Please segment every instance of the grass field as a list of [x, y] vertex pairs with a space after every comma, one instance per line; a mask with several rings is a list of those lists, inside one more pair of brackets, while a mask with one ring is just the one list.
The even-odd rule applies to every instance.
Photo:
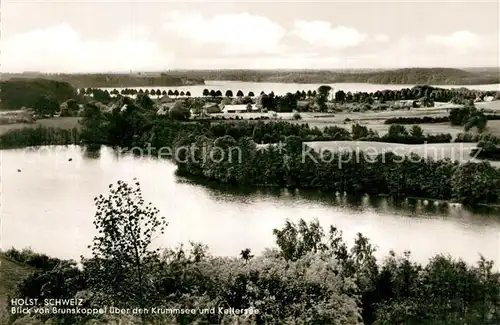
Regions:
[[5, 324], [8, 316], [6, 308], [7, 304], [7, 297], [15, 288], [18, 283], [26, 276], [34, 270], [31, 268], [12, 261], [4, 256], [3, 253], [0, 253], [0, 320], [0, 324]]
[[[356, 152], [364, 152], [369, 155], [387, 154], [389, 151], [399, 155], [407, 155], [414, 153], [422, 157], [437, 160], [441, 160], [446, 158], [463, 163], [469, 161], [479, 161], [470, 156], [470, 151], [476, 147], [476, 143], [449, 143], [431, 144], [411, 145], [392, 143], [387, 143], [363, 141], [320, 141], [316, 142], [306, 142], [314, 151], [323, 152], [327, 151], [334, 152], [348, 150]], [[491, 164], [500, 167], [500, 162], [493, 162], [492, 160]], [[353, 155], [353, 159], [357, 156]]]
[[79, 127], [78, 120], [81, 118], [75, 117], [56, 117], [52, 118], [46, 119], [41, 119], [29, 124], [23, 124], [19, 123], [15, 124], [0, 125], [0, 134], [4, 133], [11, 130], [24, 128], [27, 127], [35, 128], [40, 126], [57, 128], [70, 129], [75, 127]]

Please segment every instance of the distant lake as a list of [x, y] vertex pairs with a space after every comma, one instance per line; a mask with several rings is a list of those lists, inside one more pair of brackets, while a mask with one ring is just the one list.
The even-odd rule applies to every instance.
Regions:
[[[294, 93], [298, 90], [302, 91], [315, 90], [320, 86], [325, 84], [305, 84], [283, 83], [273, 83], [265, 82], [261, 83], [251, 82], [210, 80], [204, 85], [169, 87], [126, 87], [133, 89], [158, 89], [167, 91], [171, 89], [185, 92], [189, 91], [192, 96], [202, 96], [203, 89], [214, 90], [220, 90], [224, 95], [227, 90], [232, 90], [234, 96], [239, 89], [246, 95], [251, 91], [258, 96], [263, 90], [266, 94], [272, 91], [277, 95], [283, 95], [289, 92]], [[416, 85], [375, 84], [359, 83], [337, 83], [333, 84], [329, 84], [335, 91], [340, 90], [353, 92], [373, 92], [386, 89], [391, 90], [397, 90], [405, 88], [411, 88]], [[488, 85], [438, 85], [434, 87], [449, 88], [459, 88], [463, 87], [471, 89], [500, 91], [500, 84], [490, 84]], [[111, 90], [115, 88], [111, 87], [106, 89]], [[119, 90], [123, 88], [116, 88]]]
[[169, 221], [166, 234], [158, 240], [158, 244], [171, 247], [191, 240], [209, 245], [212, 254], [234, 256], [247, 247], [257, 254], [265, 248], [274, 246], [273, 229], [282, 227], [287, 218], [297, 222], [301, 217], [308, 221], [318, 218], [325, 229], [334, 224], [344, 232], [344, 239], [351, 245], [357, 232], [364, 233], [378, 249], [377, 257], [385, 257], [392, 248], [398, 254], [410, 249], [414, 260], [424, 263], [436, 253], [443, 253], [475, 263], [481, 254], [495, 261], [498, 269], [500, 261], [500, 215], [496, 212], [474, 213], [453, 205], [415, 200], [406, 200], [399, 203], [387, 198], [371, 197], [350, 198], [317, 192], [278, 190], [259, 190], [232, 188], [210, 183], [201, 184], [175, 175], [176, 167], [169, 161], [127, 156], [119, 157], [110, 149], [104, 147], [98, 156], [86, 154], [80, 146], [48, 147], [0, 151], [0, 161], [2, 169], [1, 238], [1, 249], [30, 247], [35, 250], [55, 257], [79, 259], [80, 254], [86, 255], [94, 233], [93, 220], [95, 211], [93, 197], [108, 193], [108, 185], [119, 180], [130, 182], [135, 176], [141, 182], [145, 200], [152, 202]]

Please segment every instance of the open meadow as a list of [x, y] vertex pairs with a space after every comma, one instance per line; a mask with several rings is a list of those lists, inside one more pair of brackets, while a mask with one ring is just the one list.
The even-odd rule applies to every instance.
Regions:
[[[407, 156], [415, 154], [426, 159], [441, 160], [448, 158], [453, 161], [457, 161], [463, 163], [470, 161], [480, 161], [470, 156], [471, 150], [476, 148], [477, 143], [449, 143], [427, 144], [411, 145], [392, 143], [387, 143], [364, 141], [318, 141], [314, 142], [307, 142], [305, 143], [315, 151], [324, 153], [329, 152], [337, 152], [350, 151], [354, 152], [351, 159], [358, 159], [356, 153], [364, 153], [366, 157], [393, 152], [394, 154]], [[500, 162], [491, 161], [491, 165], [500, 166]], [[364, 158], [360, 154], [359, 159]]]
[[54, 117], [50, 118], [37, 120], [33, 123], [22, 123], [8, 124], [0, 125], [0, 135], [5, 133], [11, 130], [20, 129], [28, 127], [32, 128], [41, 127], [39, 126], [46, 127], [56, 128], [69, 129], [81, 127], [78, 122], [81, 119], [77, 117]]

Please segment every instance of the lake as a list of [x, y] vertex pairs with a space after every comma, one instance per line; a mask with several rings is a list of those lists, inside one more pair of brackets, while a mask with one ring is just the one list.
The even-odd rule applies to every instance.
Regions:
[[201, 185], [175, 175], [175, 166], [171, 162], [147, 157], [141, 158], [128, 156], [118, 157], [111, 149], [103, 148], [98, 157], [91, 156], [78, 146], [62, 147], [55, 146], [1, 151], [1, 239], [2, 249], [30, 247], [36, 251], [62, 258], [78, 258], [89, 253], [88, 247], [93, 237], [94, 196], [108, 193], [108, 185], [119, 180], [130, 181], [135, 177], [139, 179], [146, 202], [152, 202], [170, 222], [164, 237], [158, 238], [158, 243], [164, 246], [174, 246], [181, 242], [195, 241], [207, 244], [213, 254], [236, 256], [243, 249], [250, 248], [255, 254], [275, 245], [272, 229], [282, 227], [287, 217], [293, 221], [318, 219], [325, 229], [333, 224], [344, 232], [344, 237], [351, 245], [357, 232], [364, 233], [378, 248], [377, 257], [386, 256], [391, 248], [398, 253], [410, 250], [414, 259], [423, 263], [436, 253], [448, 253], [455, 257], [460, 257], [470, 263], [475, 263], [481, 254], [500, 263], [499, 245], [500, 215], [492, 213], [475, 214], [459, 207], [443, 203], [438, 206], [421, 201], [407, 200], [398, 204], [392, 204], [390, 199], [365, 197], [353, 199], [309, 192], [281, 190], [267, 191], [242, 190], [209, 184]]
[[[263, 91], [269, 94], [272, 90], [277, 95], [283, 95], [289, 92], [294, 93], [298, 90], [302, 91], [315, 90], [323, 84], [305, 84], [283, 83], [273, 83], [265, 82], [259, 83], [253, 82], [231, 81], [227, 81], [207, 80], [204, 85], [169, 87], [129, 87], [133, 89], [158, 89], [167, 91], [171, 89], [185, 92], [189, 91], [192, 96], [202, 96], [203, 89], [214, 90], [221, 90], [224, 96], [226, 90], [232, 90], [234, 96], [239, 89], [246, 95], [251, 91], [258, 95]], [[391, 90], [397, 90], [405, 88], [410, 88], [416, 85], [375, 84], [359, 83], [335, 83], [330, 85], [335, 91], [340, 90], [353, 92], [373, 92], [386, 89]], [[466, 86], [460, 85], [439, 85], [435, 87], [448, 88], [459, 88], [463, 87], [472, 89], [485, 90], [493, 90], [500, 91], [500, 84], [491, 84], [487, 85], [470, 85]], [[110, 90], [116, 89], [112, 87], [110, 88], [102, 88]], [[115, 88], [121, 91], [122, 88]]]

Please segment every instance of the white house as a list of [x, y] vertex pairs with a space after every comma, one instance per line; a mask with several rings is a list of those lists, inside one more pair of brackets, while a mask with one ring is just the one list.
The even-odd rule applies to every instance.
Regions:
[[224, 105], [223, 110], [224, 113], [238, 113], [249, 112], [254, 112], [259, 110], [259, 108], [257, 108], [255, 104], [240, 104], [238, 105]]

